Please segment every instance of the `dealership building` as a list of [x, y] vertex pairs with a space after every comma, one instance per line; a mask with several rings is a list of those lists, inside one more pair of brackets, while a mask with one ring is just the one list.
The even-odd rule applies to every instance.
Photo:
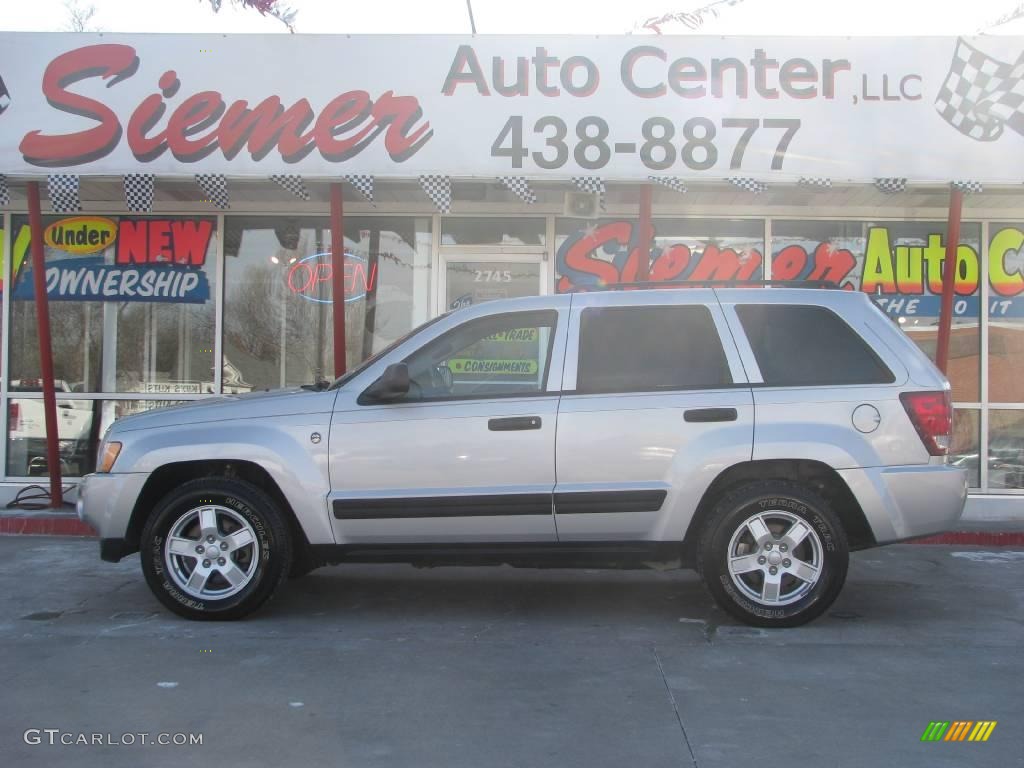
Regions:
[[[0, 444], [5, 485], [39, 482], [48, 472], [29, 202], [34, 184], [42, 191], [42, 232], [62, 475], [67, 483], [92, 470], [102, 432], [117, 418], [186, 401], [312, 383], [351, 368], [440, 313], [491, 299], [596, 289], [633, 281], [823, 280], [866, 293], [932, 357], [936, 355], [944, 263], [955, 252], [956, 266], [948, 368], [955, 408], [952, 461], [969, 469], [971, 518], [1024, 517], [1024, 253], [1024, 38], [935, 38], [473, 37], [93, 35], [3, 33], [0, 44], [0, 246], [2, 250], [2, 392], [6, 437]], [[947, 237], [954, 218], [960, 226], [956, 244]]]

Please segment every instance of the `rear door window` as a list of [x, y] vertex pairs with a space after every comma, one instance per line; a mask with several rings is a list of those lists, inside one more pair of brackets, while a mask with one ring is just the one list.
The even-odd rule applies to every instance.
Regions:
[[585, 309], [581, 315], [577, 391], [581, 393], [609, 393], [714, 388], [731, 385], [732, 381], [722, 343], [710, 313], [705, 306], [630, 306], [626, 307], [598, 307]]
[[861, 336], [836, 314], [827, 308], [815, 306], [772, 304], [737, 305], [735, 309], [751, 346], [765, 384], [771, 386], [804, 386], [891, 384], [896, 378]]

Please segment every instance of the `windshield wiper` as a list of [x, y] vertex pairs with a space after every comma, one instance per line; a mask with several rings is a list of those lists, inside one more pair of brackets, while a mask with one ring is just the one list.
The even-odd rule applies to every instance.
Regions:
[[331, 386], [332, 382], [325, 379], [319, 379], [314, 383], [301, 385], [299, 388], [310, 391], [322, 391], [326, 390]]

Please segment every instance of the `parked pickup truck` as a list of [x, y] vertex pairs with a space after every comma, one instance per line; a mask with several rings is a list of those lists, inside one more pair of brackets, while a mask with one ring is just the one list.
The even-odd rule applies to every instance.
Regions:
[[139, 550], [144, 577], [159, 600], [174, 612], [193, 619], [238, 619], [264, 604], [288, 578], [328, 563], [409, 562], [425, 565], [479, 565], [696, 568], [720, 607], [745, 623], [772, 627], [800, 625], [823, 613], [838, 596], [847, 574], [848, 552], [943, 531], [958, 521], [966, 499], [966, 470], [947, 464], [952, 415], [950, 385], [923, 353], [862, 294], [835, 290], [718, 287], [595, 292], [493, 301], [437, 317], [329, 385], [219, 398], [128, 417], [105, 434], [98, 469], [80, 485], [79, 515], [99, 530], [101, 558], [114, 561]]
[[[46, 451], [46, 432], [43, 400], [20, 397], [14, 393], [29, 392], [42, 392], [42, 379], [15, 379], [10, 382], [11, 398], [8, 403], [8, 473], [32, 476], [42, 476], [48, 474]], [[57, 423], [62, 474], [79, 476], [90, 470], [95, 460], [89, 453], [94, 415], [94, 401], [66, 399], [74, 390], [64, 379], [54, 379], [54, 385], [57, 397]]]

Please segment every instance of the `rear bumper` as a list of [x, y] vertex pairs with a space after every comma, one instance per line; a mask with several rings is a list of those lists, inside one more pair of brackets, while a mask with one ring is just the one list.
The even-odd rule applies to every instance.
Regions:
[[967, 497], [967, 470], [955, 467], [929, 464], [899, 467], [882, 467], [838, 471], [856, 497], [872, 530], [877, 543], [882, 544], [944, 532], [951, 529], [961, 517]]

